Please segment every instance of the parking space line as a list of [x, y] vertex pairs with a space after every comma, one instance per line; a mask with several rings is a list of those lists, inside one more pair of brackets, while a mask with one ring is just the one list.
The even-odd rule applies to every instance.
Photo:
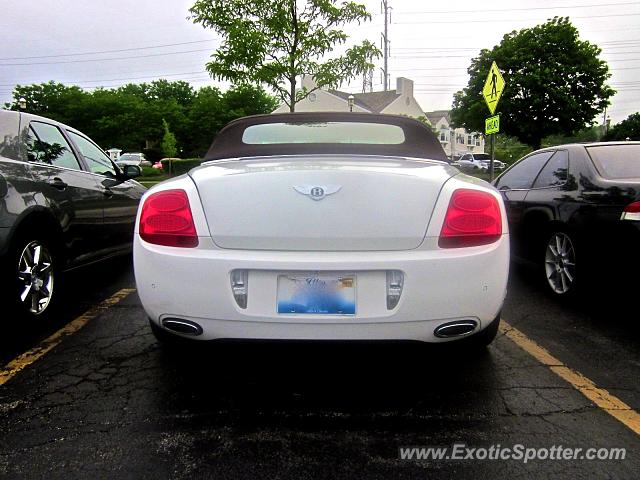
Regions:
[[502, 320], [500, 327], [501, 332], [533, 357], [546, 366], [554, 373], [570, 384], [592, 402], [640, 436], [640, 415], [624, 402], [604, 389], [600, 388], [592, 381], [578, 372], [568, 367], [552, 355], [545, 349], [529, 338], [523, 333]]
[[23, 369], [32, 364], [58, 345], [66, 337], [78, 331], [94, 318], [109, 308], [118, 303], [136, 290], [128, 288], [129, 289], [122, 289], [100, 303], [94, 306], [62, 328], [41, 342], [39, 345], [17, 357], [6, 365], [0, 372], [0, 387], [7, 382]]

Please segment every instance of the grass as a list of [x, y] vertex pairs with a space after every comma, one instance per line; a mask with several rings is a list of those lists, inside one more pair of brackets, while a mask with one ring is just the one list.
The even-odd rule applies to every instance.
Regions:
[[[473, 170], [461, 169], [462, 172], [470, 176], [472, 176], [488, 182], [490, 182], [490, 173], [487, 171], [483, 171], [475, 169]], [[499, 174], [503, 171], [495, 171], [494, 174], [494, 180]]]
[[137, 181], [141, 184], [147, 188], [149, 188], [157, 184], [170, 178], [168, 174], [163, 174], [159, 175], [146, 176], [144, 175], [135, 179]]

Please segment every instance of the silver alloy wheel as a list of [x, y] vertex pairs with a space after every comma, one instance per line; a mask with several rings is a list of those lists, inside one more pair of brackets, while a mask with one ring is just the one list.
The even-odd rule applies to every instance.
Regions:
[[54, 280], [54, 274], [52, 257], [47, 247], [36, 241], [31, 241], [23, 250], [19, 258], [18, 267], [19, 297], [23, 305], [31, 314], [36, 315], [42, 314], [46, 309], [50, 302], [53, 294]]
[[552, 290], [558, 294], [565, 294], [569, 292], [575, 281], [575, 250], [572, 242], [569, 236], [561, 232], [556, 232], [550, 238], [546, 249], [545, 262], [545, 269], [547, 280]]

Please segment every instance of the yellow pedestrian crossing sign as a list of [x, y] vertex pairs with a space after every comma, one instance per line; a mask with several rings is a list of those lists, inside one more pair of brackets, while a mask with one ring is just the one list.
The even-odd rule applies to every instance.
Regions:
[[482, 92], [491, 114], [494, 114], [501, 95], [504, 88], [505, 82], [494, 60], [491, 67]]

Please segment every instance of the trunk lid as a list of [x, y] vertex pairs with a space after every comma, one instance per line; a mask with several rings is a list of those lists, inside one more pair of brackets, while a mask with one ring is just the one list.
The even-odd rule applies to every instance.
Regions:
[[350, 251], [405, 250], [417, 248], [422, 242], [439, 193], [444, 183], [459, 171], [442, 162], [401, 158], [342, 156], [292, 156], [254, 158], [213, 162], [191, 171], [190, 175], [197, 187], [213, 240], [220, 248], [237, 249], [305, 251]]

